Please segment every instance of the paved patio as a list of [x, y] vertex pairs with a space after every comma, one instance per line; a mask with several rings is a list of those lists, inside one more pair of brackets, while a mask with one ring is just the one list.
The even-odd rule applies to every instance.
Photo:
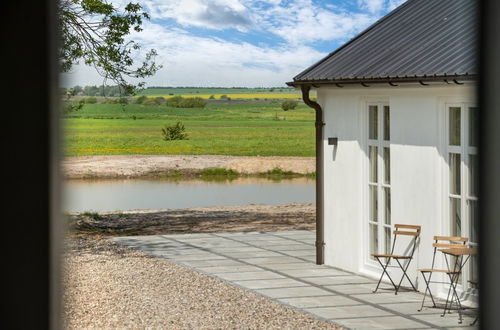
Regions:
[[113, 241], [171, 261], [223, 280], [240, 287], [310, 314], [316, 317], [348, 328], [359, 329], [423, 329], [436, 328], [459, 329], [476, 329], [468, 325], [473, 321], [473, 316], [464, 315], [463, 325], [458, 324], [457, 312], [441, 317], [442, 309], [425, 308], [421, 313], [416, 310], [420, 307], [422, 295], [414, 292], [401, 292], [396, 296], [393, 291], [380, 290], [374, 294], [375, 280], [328, 266], [319, 266], [315, 264], [314, 231], [281, 231], [273, 232], [219, 233], [117, 237]]

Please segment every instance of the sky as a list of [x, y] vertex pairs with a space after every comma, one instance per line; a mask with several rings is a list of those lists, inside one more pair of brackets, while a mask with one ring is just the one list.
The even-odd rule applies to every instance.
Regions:
[[[158, 51], [156, 62], [164, 67], [152, 77], [144, 79], [146, 86], [240, 87], [274, 87], [283, 86], [295, 76], [345, 43], [406, 0], [192, 0], [138, 0], [152, 18], [143, 24], [143, 31], [131, 33], [130, 37], [141, 45], [140, 53], [145, 54], [150, 48]], [[79, 64], [61, 78], [65, 87], [103, 84], [103, 79], [91, 67]], [[131, 0], [111, 0], [116, 7], [121, 8]]]

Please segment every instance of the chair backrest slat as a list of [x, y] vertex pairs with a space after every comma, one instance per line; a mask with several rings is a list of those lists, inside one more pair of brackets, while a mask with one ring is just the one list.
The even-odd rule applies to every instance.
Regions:
[[[432, 263], [431, 268], [434, 269], [434, 266], [436, 257], [436, 253], [438, 248], [466, 248], [468, 247], [466, 243], [470, 240], [466, 237], [450, 236], [434, 236], [434, 242], [432, 245], [434, 248]], [[460, 243], [453, 243], [455, 242], [462, 242]]]
[[467, 242], [468, 240], [468, 238], [466, 237], [447, 236], [434, 236], [434, 240], [454, 241]]
[[469, 247], [465, 244], [461, 243], [460, 244], [458, 243], [452, 244], [454, 243], [433, 243], [432, 246], [436, 248], [466, 248]]
[[395, 224], [394, 226], [395, 228], [399, 228], [412, 229], [420, 231], [421, 227], [422, 226], [416, 225], [399, 224]]
[[416, 236], [416, 237], [420, 235], [420, 232], [416, 232], [402, 231], [393, 231], [393, 234], [396, 235], [403, 235]]
[[412, 258], [415, 250], [417, 241], [419, 237], [421, 229], [421, 226], [415, 225], [398, 224], [394, 224], [394, 226], [395, 230], [393, 231], [394, 237], [391, 252], [392, 255], [394, 252], [395, 247], [396, 243], [396, 240], [399, 235], [404, 236], [413, 236], [412, 241], [412, 245], [411, 252], [409, 256]]

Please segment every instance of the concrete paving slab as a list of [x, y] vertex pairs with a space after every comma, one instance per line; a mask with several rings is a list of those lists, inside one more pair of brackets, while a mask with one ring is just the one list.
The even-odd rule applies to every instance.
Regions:
[[314, 308], [306, 308], [305, 310], [311, 313], [327, 319], [335, 319], [336, 321], [340, 321], [340, 319], [349, 318], [363, 317], [386, 316], [391, 316], [392, 314], [381, 309], [372, 306], [366, 305], [354, 305], [352, 306], [324, 307]]
[[348, 275], [348, 273], [335, 269], [322, 266], [322, 268], [312, 269], [290, 270], [282, 270], [282, 273], [286, 274], [290, 276], [299, 277], [312, 277], [327, 276], [344, 275]]
[[306, 277], [302, 279], [312, 283], [319, 285], [330, 285], [337, 284], [335, 285], [352, 284], [361, 284], [363, 283], [376, 285], [376, 282], [370, 279], [361, 276], [353, 275], [335, 275], [337, 276], [314, 277]]
[[[275, 252], [263, 250], [259, 251], [245, 252], [231, 252], [230, 254], [232, 258], [243, 259], [249, 258], [264, 257], [280, 257], [283, 255], [282, 254]], [[215, 251], [219, 252], [216, 250], [215, 250]]]
[[258, 271], [254, 272], [243, 272], [221, 273], [214, 273], [214, 275], [223, 279], [231, 281], [244, 280], [270, 279], [284, 278], [284, 277], [280, 275], [273, 272], [267, 271]]
[[420, 304], [416, 304], [415, 302], [399, 302], [397, 303], [381, 303], [380, 306], [384, 307], [393, 311], [403, 314], [413, 315], [426, 314], [438, 314], [443, 312], [443, 308], [425, 308], [420, 312], [417, 311], [420, 309]]
[[464, 315], [462, 324], [458, 323], [459, 319], [457, 311], [451, 314], [447, 314], [443, 317], [440, 316], [440, 314], [417, 314], [411, 315], [416, 319], [425, 321], [432, 324], [437, 327], [444, 327], [448, 328], [453, 327], [469, 326], [473, 321], [475, 317], [466, 316]]
[[195, 268], [201, 267], [222, 266], [231, 266], [246, 265], [244, 264], [233, 260], [227, 259], [218, 259], [214, 260], [199, 260], [187, 261], [185, 260], [181, 262], [191, 267], [197, 267]]
[[348, 328], [355, 329], [402, 329], [428, 329], [431, 327], [423, 327], [421, 323], [399, 316], [383, 316], [379, 317], [357, 318], [339, 320], [338, 323]]
[[231, 241], [193, 241], [189, 240], [190, 241], [184, 241], [190, 245], [190, 246], [194, 246], [204, 248], [209, 248], [228, 247], [236, 248], [239, 247], [245, 247], [249, 246], [243, 243], [242, 243]]
[[224, 257], [216, 254], [207, 253], [207, 254], [188, 255], [178, 256], [171, 256], [167, 254], [165, 255], [158, 255], [160, 256], [169, 259], [174, 259], [174, 260], [182, 262], [187, 261], [192, 261], [196, 260], [200, 261], [205, 260], [219, 260], [228, 259]]
[[394, 303], [398, 302], [401, 303], [412, 302], [419, 306], [422, 300], [423, 296], [419, 293], [407, 292], [401, 292], [396, 295], [394, 292], [385, 292], [381, 293], [377, 292], [377, 293], [362, 294], [356, 295], [356, 298], [361, 299], [368, 302], [375, 303]]
[[246, 246], [242, 247], [219, 247], [211, 248], [211, 251], [213, 251], [221, 253], [228, 253], [228, 252], [232, 254], [232, 253], [245, 252], [251, 252], [266, 251], [266, 250], [256, 247], [249, 246]]
[[281, 298], [277, 300], [295, 307], [303, 308], [322, 307], [347, 306], [348, 305], [357, 305], [361, 304], [357, 301], [346, 297], [335, 295], [330, 295], [326, 296], [306, 297]]
[[278, 271], [284, 270], [299, 269], [308, 269], [311, 267], [316, 267], [316, 265], [312, 265], [309, 263], [303, 261], [299, 261], [301, 262], [289, 263], [271, 264], [267, 264], [266, 267], [267, 268]]
[[309, 249], [300, 250], [282, 251], [281, 253], [291, 256], [297, 256], [301, 257], [305, 256], [314, 257], [315, 259], [315, 251], [312, 251], [309, 247]]
[[302, 243], [290, 243], [292, 244], [282, 245], [274, 245], [271, 247], [265, 247], [274, 251], [280, 251], [278, 252], [284, 251], [301, 250], [312, 249], [310, 248], [312, 247]]
[[261, 268], [254, 266], [245, 265], [243, 264], [244, 265], [240, 265], [234, 266], [235, 265], [225, 266], [216, 266], [202, 267], [198, 267], [196, 268], [200, 270], [207, 273], [212, 273], [217, 274], [224, 273], [245, 272], [257, 272], [262, 270]]
[[255, 290], [256, 289], [280, 288], [286, 288], [304, 286], [308, 286], [305, 283], [295, 280], [287, 278], [277, 279], [257, 280], [253, 280], [235, 281], [234, 283], [249, 289]]
[[286, 256], [281, 256], [277, 257], [268, 257], [246, 258], [240, 258], [238, 259], [244, 262], [253, 264], [258, 265], [276, 264], [283, 263], [289, 263], [300, 262], [301, 260], [294, 257]]
[[305, 287], [285, 288], [261, 289], [255, 291], [266, 296], [273, 298], [284, 298], [303, 297], [322, 296], [327, 295], [331, 295], [331, 293], [316, 287], [310, 286], [303, 286]]
[[300, 236], [309, 235], [313, 237], [315, 237], [315, 232], [313, 231], [301, 230], [297, 230], [299, 231], [284, 231], [270, 232], [274, 235], [279, 236], [289, 237], [290, 236]]
[[324, 286], [327, 288], [343, 294], [347, 294], [351, 295], [362, 294], [372, 293], [372, 292], [375, 287], [375, 285], [369, 284], [347, 284], [345, 285], [330, 285]]
[[212, 234], [208, 233], [193, 233], [189, 234], [178, 234], [162, 235], [158, 235], [166, 238], [179, 239], [183, 239], [202, 238], [207, 238], [212, 237]]
[[416, 329], [446, 327], [468, 328], [475, 316], [464, 316], [464, 324], [458, 324], [458, 316], [456, 312], [441, 318], [439, 309], [427, 309], [420, 313], [416, 311], [420, 306], [422, 295], [411, 292], [401, 292], [396, 296], [392, 290], [371, 293], [376, 284], [375, 280], [330, 267], [315, 264], [314, 231], [278, 232], [222, 233], [178, 235], [155, 235], [113, 238], [115, 242], [141, 250], [148, 254], [172, 260], [180, 264], [229, 282], [273, 300], [301, 310], [322, 319], [327, 319], [349, 328], [360, 329]]

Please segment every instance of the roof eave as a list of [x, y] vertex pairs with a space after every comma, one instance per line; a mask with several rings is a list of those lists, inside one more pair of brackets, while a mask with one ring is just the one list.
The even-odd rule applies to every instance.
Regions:
[[378, 84], [385, 83], [383, 84], [411, 83], [417, 83], [424, 84], [427, 82], [437, 82], [442, 81], [446, 83], [453, 83], [460, 84], [460, 81], [474, 81], [479, 79], [478, 74], [459, 74], [455, 75], [414, 76], [410, 77], [387, 77], [365, 78], [341, 79], [294, 80], [294, 81], [285, 83], [289, 86], [294, 87], [299, 87], [302, 85], [310, 85], [314, 87], [318, 87], [322, 85], [342, 85], [363, 84], [361, 85]]

